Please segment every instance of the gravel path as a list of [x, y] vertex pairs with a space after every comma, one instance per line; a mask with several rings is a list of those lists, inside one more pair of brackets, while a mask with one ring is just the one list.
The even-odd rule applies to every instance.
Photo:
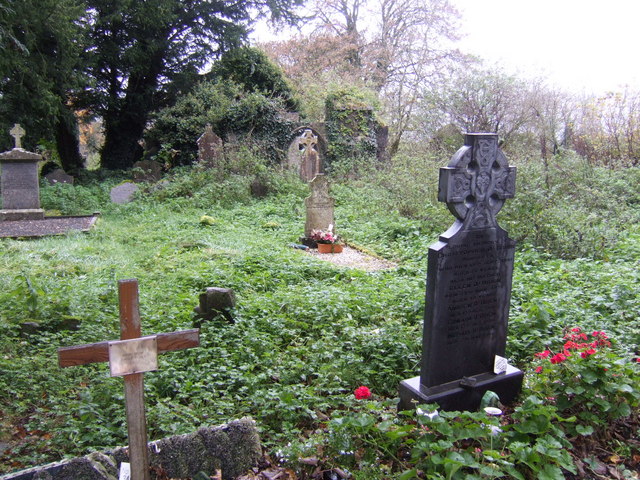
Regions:
[[389, 261], [368, 255], [356, 249], [344, 245], [343, 253], [325, 254], [321, 254], [315, 249], [308, 249], [305, 253], [325, 261], [327, 261], [339, 266], [361, 269], [367, 271], [372, 271], [395, 268], [398, 265]]

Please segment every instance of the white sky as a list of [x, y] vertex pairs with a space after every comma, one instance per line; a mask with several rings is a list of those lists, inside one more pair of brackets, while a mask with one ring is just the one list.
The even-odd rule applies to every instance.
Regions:
[[[640, 89], [640, 0], [449, 0], [462, 14], [460, 33], [464, 36], [456, 46], [463, 52], [478, 55], [490, 65], [501, 65], [508, 73], [547, 78], [550, 84], [575, 93], [600, 94], [629, 85], [634, 90]], [[263, 41], [290, 36], [287, 32], [269, 33], [263, 24], [252, 37]]]
[[640, 56], [637, 51], [640, 44], [640, 0], [450, 0], [462, 14], [461, 33], [468, 35], [459, 44], [460, 50], [478, 55], [492, 64], [502, 65], [509, 72], [546, 77], [550, 83], [571, 91], [600, 94], [627, 85], [634, 89], [640, 88]]

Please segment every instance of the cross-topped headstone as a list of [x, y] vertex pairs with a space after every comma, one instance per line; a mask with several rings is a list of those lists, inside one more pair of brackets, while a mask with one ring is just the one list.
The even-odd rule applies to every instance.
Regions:
[[112, 376], [124, 376], [125, 400], [129, 442], [129, 452], [132, 480], [149, 480], [149, 466], [143, 388], [143, 372], [157, 369], [157, 353], [191, 348], [199, 346], [199, 330], [197, 329], [141, 337], [141, 327], [139, 311], [138, 286], [136, 279], [118, 281], [121, 341], [102, 342], [58, 349], [59, 365], [65, 367], [101, 362], [108, 362]]
[[15, 147], [13, 148], [22, 148], [21, 140], [24, 135], [26, 134], [25, 130], [21, 127], [21, 125], [16, 123], [10, 131], [11, 136], [13, 136], [15, 141]]
[[222, 159], [224, 152], [224, 147], [222, 139], [214, 133], [211, 124], [207, 124], [203, 134], [197, 139], [198, 153], [198, 160], [199, 162], [211, 164], [211, 166], [217, 166], [217, 163]]
[[300, 148], [306, 150], [314, 148], [317, 144], [318, 138], [310, 129], [306, 129], [300, 137]]
[[301, 178], [305, 181], [310, 181], [314, 179], [317, 174], [321, 172], [320, 157], [317, 148], [318, 140], [318, 136], [313, 133], [311, 129], [306, 129], [298, 139], [298, 147], [301, 155], [300, 174]]
[[334, 216], [334, 208], [335, 200], [330, 196], [329, 189], [329, 182], [324, 174], [317, 174], [309, 184], [311, 189], [311, 193], [309, 197], [305, 198], [306, 213], [305, 232], [305, 237], [310, 238], [312, 230], [321, 230], [328, 231], [330, 225], [335, 225]]
[[429, 249], [422, 359], [420, 376], [402, 382], [400, 386], [401, 408], [411, 408], [413, 400], [422, 403], [439, 403], [443, 409], [470, 410], [477, 408], [484, 393], [489, 389], [497, 393], [503, 403], [511, 401], [520, 390], [523, 373], [504, 361], [515, 243], [497, 223], [496, 218], [506, 199], [514, 197], [516, 169], [510, 166], [498, 146], [497, 134], [466, 134], [465, 144], [452, 158], [447, 167], [441, 168], [438, 199], [445, 202], [457, 220]]
[[19, 124], [15, 124], [9, 133], [15, 138], [15, 149], [0, 153], [0, 184], [1, 198], [0, 221], [27, 220], [43, 220], [45, 211], [41, 208], [39, 193], [39, 175], [38, 162], [43, 159], [41, 155], [21, 149], [21, 139], [25, 132]]

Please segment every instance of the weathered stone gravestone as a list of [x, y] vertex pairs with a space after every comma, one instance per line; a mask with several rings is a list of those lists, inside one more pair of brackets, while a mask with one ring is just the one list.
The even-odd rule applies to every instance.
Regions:
[[438, 403], [445, 410], [476, 410], [485, 392], [490, 390], [498, 394], [502, 403], [508, 403], [516, 397], [521, 388], [523, 373], [504, 360], [511, 289], [515, 243], [496, 222], [496, 216], [506, 200], [514, 197], [516, 169], [510, 166], [498, 146], [497, 134], [467, 134], [464, 145], [452, 158], [448, 166], [440, 169], [439, 200], [445, 202], [456, 219], [454, 224], [429, 248], [425, 315], [420, 376], [400, 382], [400, 410], [414, 408], [414, 404]]
[[224, 147], [222, 139], [214, 133], [210, 124], [207, 124], [204, 132], [197, 140], [198, 150], [198, 162], [212, 166], [217, 166], [224, 155]]
[[207, 320], [211, 320], [218, 315], [223, 315], [227, 321], [233, 322], [233, 318], [230, 311], [236, 307], [236, 301], [234, 292], [231, 288], [208, 287], [204, 293], [200, 294], [199, 299], [199, 306], [194, 308], [195, 313], [202, 319]]
[[306, 182], [310, 181], [318, 174], [322, 173], [322, 163], [319, 150], [319, 140], [317, 135], [315, 135], [311, 129], [305, 129], [300, 136], [295, 137], [288, 150], [288, 163], [290, 168], [296, 169], [299, 173], [301, 179]]
[[143, 372], [158, 370], [157, 353], [197, 347], [199, 344], [199, 329], [141, 337], [141, 326], [139, 308], [138, 283], [135, 279], [118, 281], [119, 292], [120, 324], [121, 337], [120, 341], [105, 342], [58, 349], [59, 364], [62, 368], [98, 362], [109, 362], [111, 376], [124, 376], [126, 414], [129, 440], [129, 452], [132, 480], [149, 480], [149, 463], [144, 402]]
[[45, 179], [47, 180], [50, 185], [61, 184], [69, 184], [73, 185], [74, 181], [74, 177], [65, 173], [63, 169], [58, 168], [45, 175]]
[[306, 214], [306, 218], [304, 234], [309, 239], [313, 230], [320, 230], [327, 231], [330, 225], [335, 225], [334, 216], [334, 207], [335, 201], [329, 194], [329, 183], [324, 174], [318, 174], [310, 183], [311, 193], [309, 197], [305, 198]]
[[42, 160], [42, 156], [22, 149], [21, 139], [26, 132], [16, 123], [10, 132], [15, 140], [15, 146], [12, 150], [0, 154], [0, 163], [1, 173], [0, 186], [2, 193], [2, 206], [0, 212], [0, 221], [11, 220], [39, 220], [44, 218], [44, 210], [40, 207], [38, 162]]
[[129, 182], [124, 183], [116, 186], [111, 189], [110, 194], [111, 201], [114, 203], [121, 204], [129, 203], [132, 199], [134, 194], [139, 188], [135, 183]]

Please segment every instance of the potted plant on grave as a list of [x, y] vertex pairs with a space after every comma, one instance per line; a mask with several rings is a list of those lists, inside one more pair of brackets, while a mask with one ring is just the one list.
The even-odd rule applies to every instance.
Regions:
[[315, 229], [311, 231], [310, 238], [317, 243], [317, 248], [319, 253], [341, 253], [343, 250], [343, 246], [339, 243], [338, 236], [333, 233], [333, 225], [329, 225], [329, 230], [319, 230]]

